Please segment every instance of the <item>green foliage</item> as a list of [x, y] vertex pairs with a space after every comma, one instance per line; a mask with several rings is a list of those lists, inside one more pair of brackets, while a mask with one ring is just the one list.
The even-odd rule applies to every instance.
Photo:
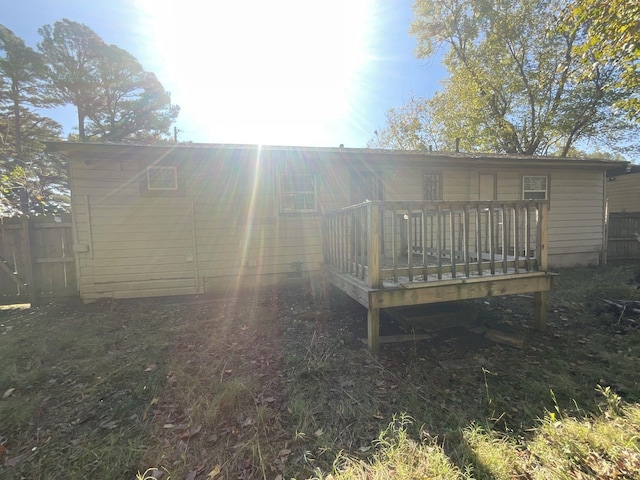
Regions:
[[46, 72], [41, 56], [25, 45], [23, 41], [5, 27], [0, 25], [0, 112], [0, 175], [2, 182], [0, 189], [0, 215], [18, 213], [45, 213], [59, 211], [66, 208], [69, 202], [65, 168], [59, 158], [45, 154], [43, 141], [58, 139], [62, 128], [56, 122], [37, 113], [32, 109], [47, 105], [43, 90]]
[[53, 25], [46, 25], [38, 30], [43, 39], [39, 47], [44, 56], [51, 81], [50, 95], [61, 104], [72, 104], [77, 108], [79, 140], [153, 142], [162, 139], [163, 135], [168, 135], [170, 126], [179, 113], [179, 108], [171, 104], [170, 96], [152, 73], [146, 72], [138, 61], [130, 54], [114, 45], [108, 45], [88, 26], [64, 18]]
[[26, 46], [24, 41], [7, 28], [0, 24], [0, 179], [0, 215], [47, 213], [54, 213], [68, 210], [70, 201], [66, 167], [62, 158], [45, 152], [44, 142], [59, 140], [63, 128], [55, 121], [40, 115], [37, 109], [70, 104], [76, 106], [78, 119], [78, 141], [91, 140], [150, 143], [166, 141], [171, 125], [178, 115], [179, 108], [171, 104], [170, 96], [152, 73], [146, 72], [138, 61], [127, 52], [113, 45], [108, 45], [88, 26], [64, 18], [53, 25], [45, 25], [39, 31], [42, 37], [38, 52]]
[[640, 72], [639, 68], [640, 56], [640, 2], [626, 0], [575, 0], [570, 5], [563, 18], [565, 29], [584, 29], [586, 33], [586, 41], [575, 49], [586, 68], [588, 75], [598, 75], [599, 70], [611, 68], [618, 72], [616, 79], [605, 87], [609, 90], [622, 89], [628, 93], [617, 100], [616, 106], [627, 112], [630, 117], [636, 121], [640, 121]]
[[585, 68], [575, 50], [586, 41], [580, 31], [558, 28], [562, 4], [546, 0], [520, 0], [507, 2], [498, 0], [417, 0], [414, 9], [415, 18], [410, 30], [418, 42], [416, 53], [419, 58], [429, 57], [440, 51], [445, 51], [444, 62], [451, 76], [443, 83], [443, 89], [427, 100], [418, 102], [420, 108], [416, 110], [411, 99], [406, 109], [391, 111], [379, 142], [396, 146], [420, 147], [420, 142], [403, 142], [404, 137], [416, 138], [415, 132], [435, 132], [436, 141], [430, 142], [450, 149], [460, 137], [463, 149], [470, 151], [479, 150], [513, 154], [568, 155], [575, 144], [596, 139], [614, 145], [626, 139], [634, 127], [614, 106], [629, 93], [625, 90], [609, 88], [619, 77], [617, 70], [601, 68], [591, 75], [584, 75]]

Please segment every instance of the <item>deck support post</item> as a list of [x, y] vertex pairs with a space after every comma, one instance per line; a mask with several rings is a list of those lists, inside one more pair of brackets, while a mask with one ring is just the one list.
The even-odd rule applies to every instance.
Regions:
[[368, 346], [371, 351], [377, 353], [379, 349], [379, 315], [380, 309], [370, 307], [368, 310]]
[[545, 331], [547, 328], [548, 302], [548, 291], [538, 291], [534, 293], [534, 328], [539, 331]]

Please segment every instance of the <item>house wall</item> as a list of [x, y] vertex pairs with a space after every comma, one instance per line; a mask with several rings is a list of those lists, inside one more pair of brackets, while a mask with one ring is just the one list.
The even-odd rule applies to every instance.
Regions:
[[108, 297], [118, 298], [186, 294], [196, 293], [197, 287], [195, 278], [193, 230], [190, 201], [187, 197], [167, 198], [141, 196], [138, 181], [139, 170], [136, 162], [93, 159], [89, 161], [70, 161], [71, 169], [75, 246], [80, 295], [86, 299]]
[[[348, 172], [343, 162], [335, 161], [318, 162], [313, 158], [286, 156], [279, 159], [266, 156], [259, 161], [254, 157], [243, 155], [232, 158], [210, 158], [179, 161], [184, 184], [178, 196], [147, 196], [141, 190], [140, 183], [150, 159], [116, 161], [111, 159], [77, 158], [70, 162], [73, 195], [74, 229], [80, 294], [85, 299], [177, 295], [231, 290], [270, 282], [302, 272], [318, 270], [323, 258], [322, 243], [322, 212], [348, 205]], [[277, 196], [277, 177], [284, 168], [289, 173], [311, 173], [316, 174], [319, 212], [310, 214], [280, 214]]]
[[604, 228], [604, 175], [602, 170], [588, 169], [547, 169], [527, 167], [523, 168], [455, 168], [443, 166], [426, 167], [407, 165], [402, 167], [386, 168], [383, 173], [386, 186], [385, 199], [422, 201], [422, 176], [423, 172], [442, 173], [443, 200], [456, 201], [480, 200], [480, 174], [496, 174], [496, 200], [518, 200], [522, 198], [522, 175], [547, 175], [549, 179], [549, 198], [550, 202], [548, 247], [549, 265], [553, 268], [595, 264], [599, 263], [603, 250]]
[[619, 175], [606, 182], [606, 189], [609, 205], [609, 212], [620, 213], [625, 213], [640, 212], [640, 173], [630, 173], [632, 174]]
[[[297, 274], [297, 266], [304, 272], [318, 270], [323, 258], [322, 233], [322, 213], [348, 205], [348, 175], [345, 165], [339, 162], [318, 162], [313, 158], [276, 158], [265, 156], [259, 167], [257, 178], [255, 158], [246, 160], [241, 167], [231, 162], [200, 164], [188, 190], [194, 196], [198, 263], [205, 291], [216, 291], [242, 288], [257, 283], [264, 284]], [[283, 168], [296, 173], [313, 173], [316, 177], [319, 209], [318, 213], [290, 214], [280, 213], [277, 187], [278, 175]]]
[[[146, 165], [159, 159], [126, 157], [121, 160], [101, 158], [94, 153], [74, 157], [70, 163], [71, 185], [73, 194], [74, 238], [80, 293], [84, 299], [107, 297], [117, 298], [224, 292], [295, 276], [297, 266], [304, 272], [317, 271], [323, 259], [322, 242], [322, 213], [351, 204], [351, 172], [371, 171], [381, 175], [384, 183], [384, 200], [423, 200], [423, 172], [442, 173], [443, 200], [478, 200], [480, 195], [480, 174], [496, 176], [496, 200], [521, 199], [521, 183], [523, 174], [546, 175], [550, 176], [549, 265], [553, 267], [598, 263], [602, 250], [604, 203], [604, 185], [602, 169], [538, 169], [530, 167], [471, 168], [434, 163], [425, 169], [424, 163], [394, 157], [393, 161], [368, 164], [365, 159], [333, 153], [299, 150], [281, 150], [264, 153], [225, 149], [208, 151], [196, 158], [163, 156], [162, 161], [179, 166], [180, 190], [176, 195], [147, 195], [141, 185]], [[288, 214], [279, 212], [277, 176], [284, 171], [291, 173], [314, 173], [317, 179], [318, 213]]]

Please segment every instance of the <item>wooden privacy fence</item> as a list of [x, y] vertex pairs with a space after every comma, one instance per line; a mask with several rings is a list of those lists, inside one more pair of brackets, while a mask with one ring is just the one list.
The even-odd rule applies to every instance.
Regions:
[[609, 213], [608, 222], [607, 261], [615, 261], [640, 260], [640, 242], [635, 235], [640, 233], [640, 212], [634, 213]]
[[25, 303], [35, 304], [42, 299], [59, 297], [74, 296], [78, 294], [75, 262], [72, 245], [71, 215], [65, 214], [57, 216], [22, 217], [0, 218], [0, 304]]
[[367, 202], [330, 213], [324, 221], [325, 263], [339, 272], [351, 274], [372, 288], [383, 287], [383, 278], [395, 284], [400, 277], [407, 277], [409, 282], [437, 280], [547, 270], [547, 203], [538, 201], [480, 202], [444, 202]]

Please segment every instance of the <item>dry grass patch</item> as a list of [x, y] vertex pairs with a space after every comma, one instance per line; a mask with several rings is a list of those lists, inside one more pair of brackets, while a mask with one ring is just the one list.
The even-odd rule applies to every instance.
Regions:
[[[427, 340], [383, 345], [379, 355], [371, 355], [360, 339], [366, 336], [366, 310], [335, 291], [328, 305], [320, 302], [304, 286], [229, 299], [165, 299], [42, 306], [31, 310], [0, 310], [0, 412], [0, 478], [19, 479], [151, 478], [176, 479], [405, 478], [503, 479], [520, 478], [637, 478], [640, 413], [640, 336], [636, 320], [606, 310], [595, 297], [638, 299], [640, 293], [625, 282], [635, 271], [630, 267], [577, 269], [561, 272], [551, 296], [548, 333], [532, 330], [532, 299], [517, 297], [492, 298], [477, 302], [481, 324], [525, 338], [522, 350], [494, 343], [474, 344], [455, 332], [443, 330]], [[392, 328], [391, 320], [383, 318], [383, 328]]]

